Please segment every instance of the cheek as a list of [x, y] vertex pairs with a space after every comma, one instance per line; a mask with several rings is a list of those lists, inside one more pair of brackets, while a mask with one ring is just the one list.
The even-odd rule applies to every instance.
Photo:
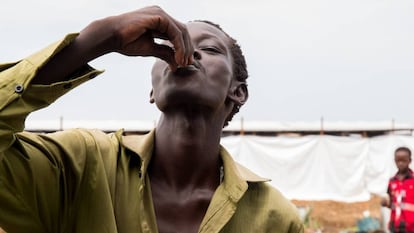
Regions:
[[162, 73], [163, 68], [166, 66], [163, 61], [162, 61], [158, 59], [157, 60], [154, 64], [151, 71], [151, 82], [153, 87], [157, 86], [157, 85], [161, 79]]
[[214, 62], [208, 64], [207, 63], [205, 67], [211, 67], [206, 73], [209, 78], [213, 81], [215, 86], [216, 85], [222, 87], [229, 87], [233, 77], [232, 66], [227, 63], [229, 62], [224, 61]]

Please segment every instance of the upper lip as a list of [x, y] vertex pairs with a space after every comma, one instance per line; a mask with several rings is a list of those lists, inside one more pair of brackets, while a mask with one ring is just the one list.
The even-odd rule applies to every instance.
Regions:
[[202, 68], [201, 67], [201, 63], [200, 65], [199, 61], [195, 60], [194, 61], [192, 65], [196, 67], [198, 69]]

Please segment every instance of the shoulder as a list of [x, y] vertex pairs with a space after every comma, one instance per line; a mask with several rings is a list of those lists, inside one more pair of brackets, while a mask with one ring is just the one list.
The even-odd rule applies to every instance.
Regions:
[[260, 204], [266, 205], [269, 209], [269, 210], [278, 212], [279, 211], [283, 212], [283, 214], [290, 213], [288, 214], [297, 215], [297, 210], [293, 203], [289, 200], [278, 190], [266, 182], [249, 182], [248, 185], [249, 186], [247, 192], [249, 196], [256, 196], [257, 198], [256, 202]]
[[[233, 160], [227, 151], [222, 149], [221, 154], [225, 171], [224, 185], [228, 184], [229, 186], [236, 187], [240, 190], [244, 190], [240, 200], [235, 203], [237, 209], [233, 218], [231, 226], [239, 225], [243, 225], [243, 231], [233, 231], [237, 232], [303, 232], [303, 225], [299, 217], [297, 208], [278, 190], [268, 183], [269, 179], [263, 178]], [[240, 186], [234, 185], [236, 182]], [[232, 201], [234, 198], [230, 198]]]
[[261, 177], [242, 165], [236, 162], [236, 166], [239, 173], [242, 178], [247, 181], [248, 186], [247, 193], [248, 197], [250, 195], [258, 197], [256, 201], [262, 202], [268, 206], [272, 206], [276, 209], [291, 210], [296, 214], [296, 207], [276, 188], [269, 184], [270, 179]]
[[270, 179], [261, 177], [239, 163], [235, 162], [239, 175], [248, 183], [248, 187], [243, 199], [245, 199], [250, 205], [255, 206], [259, 208], [273, 213], [277, 215], [283, 215], [289, 218], [295, 219], [298, 212], [296, 206], [289, 200], [276, 188], [269, 184]]
[[303, 232], [304, 227], [298, 213], [297, 207], [278, 190], [266, 182], [249, 182], [247, 190], [241, 201], [240, 205], [246, 209], [249, 212], [254, 214], [254, 216], [250, 216], [257, 222], [262, 222], [266, 229], [277, 229], [277, 232]]

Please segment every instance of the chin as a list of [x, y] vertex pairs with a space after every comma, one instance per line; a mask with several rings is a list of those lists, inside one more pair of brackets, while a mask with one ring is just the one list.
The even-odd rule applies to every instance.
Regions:
[[215, 108], [213, 107], [218, 105], [211, 102], [213, 101], [208, 101], [199, 97], [200, 96], [182, 96], [171, 99], [168, 100], [170, 101], [164, 101], [156, 102], [157, 107], [160, 111], [164, 112], [168, 110], [179, 111], [185, 109], [202, 109], [209, 108], [207, 109]]
[[176, 108], [182, 106], [190, 107], [191, 106], [195, 106], [209, 108], [214, 109], [220, 107], [225, 102], [226, 96], [220, 93], [206, 93], [205, 88], [193, 88], [181, 87], [176, 87], [172, 88], [169, 88], [162, 92], [159, 92], [154, 96], [156, 105], [160, 111], [164, 111], [168, 109]]

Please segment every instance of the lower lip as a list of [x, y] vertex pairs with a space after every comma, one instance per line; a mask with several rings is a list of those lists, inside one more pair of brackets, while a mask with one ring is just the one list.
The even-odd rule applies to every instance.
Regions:
[[182, 74], [180, 75], [184, 74], [187, 75], [185, 74], [190, 74], [198, 71], [198, 69], [194, 66], [190, 65], [192, 66], [182, 67], [178, 68], [174, 73], [175, 74]]

